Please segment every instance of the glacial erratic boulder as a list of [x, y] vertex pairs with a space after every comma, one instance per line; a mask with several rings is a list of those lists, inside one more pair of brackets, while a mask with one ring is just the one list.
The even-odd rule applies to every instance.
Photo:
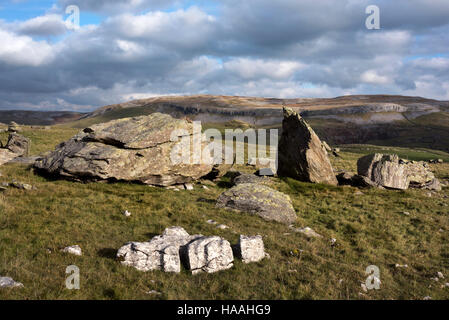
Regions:
[[282, 133], [278, 148], [278, 175], [293, 178], [301, 181], [334, 185], [338, 184], [335, 176], [327, 153], [322, 143], [314, 131], [299, 114], [290, 109], [284, 107], [284, 117], [282, 127]]
[[288, 224], [296, 222], [297, 217], [289, 196], [264, 185], [249, 183], [242, 183], [222, 193], [217, 200], [216, 207], [257, 215], [268, 221], [275, 221]]
[[410, 188], [426, 188], [434, 190], [442, 190], [439, 182], [431, 171], [427, 163], [415, 161], [408, 161], [400, 158], [396, 155], [370, 154], [359, 159], [357, 163], [358, 171], [358, 175], [366, 177], [376, 184], [386, 188], [404, 190]]
[[66, 142], [59, 145], [56, 150], [35, 162], [34, 167], [45, 173], [75, 180], [95, 180], [132, 181], [152, 185], [167, 186], [191, 182], [204, 176], [211, 172], [213, 165], [213, 161], [193, 160], [193, 155], [188, 147], [189, 161], [173, 161], [172, 154], [182, 154], [183, 145], [179, 143], [184, 138], [193, 145], [196, 141], [200, 141], [200, 148], [206, 143], [201, 133], [194, 130], [192, 123], [186, 120], [175, 119], [165, 114], [155, 113], [150, 115], [116, 120], [101, 124], [94, 125], [85, 129]]
[[240, 235], [239, 242], [237, 246], [237, 255], [241, 258], [243, 262], [247, 264], [247, 263], [258, 262], [266, 257], [262, 236], [258, 235], [259, 236], [250, 236]]
[[25, 157], [29, 155], [29, 153], [31, 142], [28, 138], [14, 132], [9, 134], [8, 140], [6, 145], [0, 147], [0, 165], [11, 161], [17, 158], [21, 157]]

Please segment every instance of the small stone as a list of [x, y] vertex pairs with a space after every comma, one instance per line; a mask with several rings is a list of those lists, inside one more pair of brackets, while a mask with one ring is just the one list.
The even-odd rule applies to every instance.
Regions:
[[206, 190], [210, 190], [209, 189], [207, 186], [203, 185], [202, 188]]
[[442, 272], [438, 272], [437, 274], [438, 278], [443, 279], [444, 279], [444, 276]]
[[359, 196], [363, 196], [364, 194], [364, 193], [360, 191], [356, 191], [354, 194], [354, 195]]
[[337, 239], [333, 238], [331, 240], [331, 246], [335, 246], [337, 242]]
[[8, 277], [0, 277], [0, 288], [14, 288], [23, 287], [23, 284], [19, 282], [14, 281], [12, 278]]
[[430, 279], [436, 282], [440, 281], [439, 280], [439, 278], [437, 277], [433, 277]]
[[126, 212], [122, 213], [127, 217], [131, 216], [131, 213], [127, 210], [124, 211]]
[[259, 235], [250, 237], [251, 236], [240, 235], [238, 247], [238, 254], [244, 263], [248, 263], [261, 261], [265, 256], [264, 245], [263, 241], [262, 236]]
[[155, 290], [151, 290], [146, 293], [149, 295], [159, 295], [157, 296], [162, 295], [162, 293]]
[[221, 224], [216, 227], [219, 229], [224, 230], [229, 228], [229, 227], [223, 224]]
[[209, 224], [215, 225], [218, 223], [216, 221], [212, 220], [207, 220], [206, 222]]
[[291, 228], [295, 231], [294, 232], [300, 233], [304, 235], [308, 238], [322, 238], [322, 236], [314, 231], [313, 229], [309, 227], [304, 227], [306, 228]]
[[399, 264], [395, 264], [395, 267], [398, 268], [408, 268], [408, 265], [407, 264], [401, 265]]
[[297, 273], [297, 270], [295, 269], [291, 269], [286, 272], [290, 273]]
[[422, 299], [424, 300], [430, 300], [433, 298], [429, 296], [427, 296]]
[[82, 251], [80, 247], [81, 246], [75, 245], [67, 247], [63, 249], [62, 248], [62, 253], [63, 252], [75, 255], [80, 256], [82, 255]]
[[405, 211], [406, 212], [402, 212], [403, 215], [410, 216], [410, 213]]
[[194, 188], [193, 184], [185, 184], [184, 186], [186, 190], [190, 190], [188, 191], [194, 190]]

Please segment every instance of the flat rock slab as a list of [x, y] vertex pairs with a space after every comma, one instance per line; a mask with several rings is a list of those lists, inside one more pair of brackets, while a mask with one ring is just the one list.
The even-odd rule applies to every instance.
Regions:
[[268, 221], [275, 221], [288, 224], [294, 223], [297, 218], [295, 211], [292, 205], [290, 197], [267, 186], [255, 184], [244, 183], [236, 186], [222, 193], [217, 200], [216, 207], [219, 208], [234, 210], [251, 214], [257, 215]]
[[192, 182], [210, 173], [213, 167], [213, 161], [182, 163], [173, 162], [172, 154], [181, 154], [183, 147], [180, 141], [190, 140], [191, 142], [198, 141], [203, 145], [203, 137], [201, 133], [195, 133], [192, 123], [185, 120], [175, 119], [165, 114], [155, 113], [150, 115], [116, 120], [86, 128], [68, 141], [61, 144], [54, 151], [35, 162], [34, 167], [45, 173], [80, 181], [89, 180], [94, 181], [103, 180], [139, 182], [150, 185], [167, 186]]

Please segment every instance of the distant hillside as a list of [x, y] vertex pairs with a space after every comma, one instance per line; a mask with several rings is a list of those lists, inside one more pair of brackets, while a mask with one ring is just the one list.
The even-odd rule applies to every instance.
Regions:
[[4, 111], [0, 110], [0, 123], [7, 124], [12, 121], [16, 122], [23, 125], [51, 125], [63, 123], [80, 119], [80, 118], [86, 114], [81, 113], [66, 111], [35, 111], [13, 110], [8, 110]]

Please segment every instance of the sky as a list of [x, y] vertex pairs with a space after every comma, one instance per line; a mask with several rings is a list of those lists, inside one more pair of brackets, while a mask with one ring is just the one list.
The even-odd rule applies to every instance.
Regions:
[[[396, 94], [449, 100], [449, 0], [443, 0], [223, 0], [95, 0], [0, 0], [0, 109], [58, 110], [89, 111], [105, 105], [154, 96], [208, 94], [286, 98], [333, 97], [351, 94]], [[365, 22], [369, 16], [365, 9], [371, 5], [378, 6], [380, 14], [380, 29], [367, 29]], [[65, 11], [70, 5], [79, 8], [80, 27], [75, 29], [67, 22], [71, 16]]]

